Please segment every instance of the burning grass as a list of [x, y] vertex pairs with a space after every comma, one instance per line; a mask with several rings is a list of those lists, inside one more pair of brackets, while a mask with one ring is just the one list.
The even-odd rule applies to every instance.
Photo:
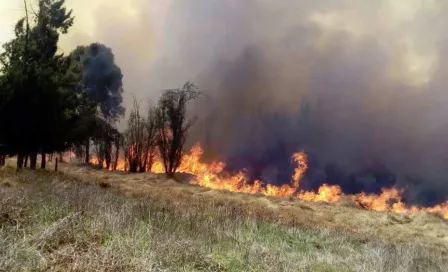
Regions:
[[[390, 225], [408, 227], [414, 222], [429, 227], [447, 223], [440, 218], [422, 214], [418, 217], [405, 219], [402, 215], [383, 214], [342, 206], [338, 214], [332, 205], [286, 200], [282, 198], [267, 198], [261, 195], [235, 194], [175, 183], [164, 179], [157, 175], [145, 174], [133, 175], [66, 166], [63, 173], [57, 174], [39, 171], [35, 173], [25, 171], [17, 175], [7, 169], [0, 172], [0, 270], [9, 271], [246, 271], [443, 271], [448, 265], [448, 257], [442, 246], [428, 246], [431, 239], [409, 238], [400, 241], [384, 239], [379, 231], [375, 236], [369, 230], [368, 220], [376, 221], [381, 218]], [[347, 218], [357, 216], [359, 226], [365, 224], [365, 231], [357, 231], [349, 223], [341, 226], [341, 212], [345, 212]], [[108, 188], [99, 185], [105, 183], [109, 184]]]
[[[448, 219], [448, 201], [439, 204], [432, 207], [421, 207], [413, 205], [408, 205], [403, 201], [402, 196], [403, 190], [396, 188], [383, 188], [381, 194], [369, 194], [361, 193], [349, 196], [344, 194], [341, 187], [337, 185], [329, 185], [324, 183], [315, 191], [305, 191], [300, 188], [300, 182], [308, 169], [307, 155], [303, 151], [292, 154], [291, 161], [295, 166], [294, 172], [289, 183], [278, 186], [259, 180], [253, 181], [249, 179], [244, 170], [234, 173], [225, 172], [225, 162], [216, 161], [208, 164], [201, 162], [201, 158], [204, 152], [199, 143], [191, 148], [190, 153], [183, 156], [180, 167], [177, 170], [178, 174], [189, 174], [194, 176], [188, 183], [214, 189], [225, 190], [233, 192], [292, 198], [314, 202], [322, 202], [335, 203], [348, 198], [357, 204], [367, 209], [378, 211], [391, 211], [396, 213], [407, 214], [423, 211], [438, 214], [447, 219]], [[156, 156], [154, 163], [151, 168], [151, 173], [165, 173], [161, 159]], [[126, 165], [123, 160], [117, 162], [118, 170], [122, 171], [126, 169]], [[67, 157], [73, 157], [74, 153], [69, 153]], [[97, 161], [94, 157], [91, 161], [95, 162]]]
[[[414, 213], [420, 211], [426, 211], [432, 213], [437, 213], [448, 219], [448, 201], [432, 207], [424, 207], [412, 206], [405, 204], [402, 200], [402, 190], [395, 188], [383, 188], [382, 193], [378, 195], [361, 193], [351, 196], [346, 196], [339, 185], [334, 185], [322, 184], [316, 192], [312, 191], [305, 191], [300, 188], [300, 182], [308, 169], [307, 155], [303, 151], [294, 153], [291, 158], [291, 162], [295, 164], [295, 168], [289, 184], [277, 186], [258, 180], [251, 182], [247, 176], [243, 171], [233, 174], [224, 171], [225, 163], [216, 161], [210, 164], [201, 163], [201, 158], [203, 151], [199, 143], [191, 148], [190, 154], [185, 155], [178, 171], [195, 175], [195, 178], [190, 183], [213, 189], [227, 190], [233, 192], [238, 192], [254, 194], [261, 194], [266, 196], [293, 197], [306, 201], [335, 203], [346, 197], [351, 197], [354, 202], [368, 209], [378, 211], [392, 211], [398, 213]], [[152, 172], [157, 173], [164, 173], [163, 165], [158, 159], [152, 168]]]

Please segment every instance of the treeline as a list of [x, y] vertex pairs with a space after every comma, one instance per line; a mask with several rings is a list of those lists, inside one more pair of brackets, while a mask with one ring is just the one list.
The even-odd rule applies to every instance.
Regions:
[[187, 119], [187, 106], [188, 102], [197, 98], [200, 94], [195, 86], [188, 81], [181, 89], [175, 89], [165, 90], [157, 105], [153, 105], [150, 101], [147, 116], [143, 117], [140, 110], [140, 105], [134, 98], [134, 104], [129, 117], [127, 129], [123, 135], [123, 143], [124, 155], [126, 162], [126, 168], [131, 172], [145, 172], [151, 170], [155, 157], [158, 156], [162, 160], [166, 173], [169, 177], [173, 177], [182, 160], [184, 147], [188, 134], [188, 130], [195, 123], [195, 118]]
[[123, 75], [116, 63], [111, 49], [104, 45], [96, 43], [86, 46], [79, 46], [67, 56], [59, 52], [58, 43], [60, 36], [66, 34], [75, 21], [71, 10], [65, 9], [65, 0], [38, 0], [38, 8], [31, 8], [24, 0], [25, 16], [17, 22], [14, 31], [16, 37], [3, 45], [3, 51], [0, 55], [0, 166], [4, 165], [6, 156], [17, 156], [17, 170], [23, 169], [25, 161], [29, 158], [31, 169], [37, 169], [37, 156], [41, 153], [41, 167], [46, 168], [47, 155], [72, 150], [86, 163], [90, 163], [93, 143], [97, 159], [97, 166], [116, 169], [120, 150], [123, 150], [130, 172], [141, 172], [149, 170], [156, 153], [163, 159], [167, 174], [172, 175], [179, 165], [188, 129], [194, 121], [186, 118], [186, 104], [199, 94], [194, 86], [188, 82], [183, 88], [165, 91], [157, 105], [152, 105], [147, 116], [141, 116], [138, 103], [134, 104], [128, 123], [129, 127], [122, 135], [116, 128], [117, 121], [124, 116], [125, 110], [122, 105], [123, 83]]

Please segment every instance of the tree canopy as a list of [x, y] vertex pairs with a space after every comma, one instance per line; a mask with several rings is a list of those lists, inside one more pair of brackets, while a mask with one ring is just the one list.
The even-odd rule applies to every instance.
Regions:
[[57, 45], [60, 33], [66, 33], [73, 23], [71, 12], [66, 10], [63, 0], [39, 0], [38, 9], [31, 20], [28, 14], [17, 23], [15, 29], [15, 39], [3, 45], [4, 51], [0, 57], [2, 78], [0, 91], [2, 99], [2, 106], [0, 110], [0, 119], [2, 138], [10, 152], [18, 153], [21, 157], [24, 153], [35, 154], [40, 150], [47, 152], [62, 149], [67, 143], [68, 129], [76, 114], [77, 94], [72, 90], [76, 83], [76, 76], [69, 75], [70, 60], [57, 52]]
[[91, 137], [101, 135], [98, 131], [102, 129], [108, 134], [113, 130], [113, 122], [124, 114], [124, 109], [121, 105], [122, 101], [122, 72], [115, 63], [111, 49], [101, 44], [93, 44], [89, 46], [80, 46], [67, 57], [58, 51], [59, 36], [67, 33], [74, 22], [72, 11], [65, 9], [65, 0], [39, 0], [37, 10], [30, 15], [25, 1], [26, 15], [16, 23], [15, 30], [15, 38], [3, 45], [4, 52], [0, 56], [0, 142], [10, 154], [18, 154], [18, 168], [22, 167], [22, 157], [31, 155], [31, 168], [39, 151], [44, 158], [46, 153], [62, 151], [74, 144], [80, 144]]
[[112, 50], [103, 44], [95, 43], [88, 46], [78, 46], [70, 55], [73, 62], [77, 63], [81, 71], [80, 87], [87, 93], [89, 99], [93, 102], [97, 104], [103, 117], [107, 120], [116, 120], [124, 115], [125, 110], [122, 106], [123, 80], [123, 75], [120, 69], [115, 62], [115, 58]]
[[46, 155], [75, 148], [77, 156], [85, 156], [85, 162], [89, 163], [91, 142], [95, 148], [98, 166], [116, 170], [120, 149], [122, 149], [132, 172], [150, 171], [156, 155], [160, 157], [169, 176], [173, 176], [180, 164], [189, 129], [196, 119], [187, 117], [187, 104], [200, 95], [196, 87], [188, 81], [182, 88], [165, 90], [157, 105], [151, 104], [146, 117], [140, 115], [138, 103], [134, 102], [134, 108], [131, 112], [127, 131], [122, 135], [115, 127], [116, 121], [124, 116], [125, 109], [122, 105], [123, 83], [123, 73], [116, 63], [112, 49], [103, 44], [95, 43], [86, 46], [80, 45], [67, 56], [58, 51], [59, 36], [67, 33], [74, 22], [72, 11], [65, 8], [65, 0], [38, 0], [38, 9], [30, 14], [25, 0], [25, 16], [18, 21], [14, 29], [15, 37], [3, 45], [4, 52], [0, 54], [0, 167], [4, 162], [5, 154], [17, 155], [17, 168], [21, 169], [29, 156], [31, 168], [36, 169], [37, 153], [42, 154], [42, 167], [45, 167]]

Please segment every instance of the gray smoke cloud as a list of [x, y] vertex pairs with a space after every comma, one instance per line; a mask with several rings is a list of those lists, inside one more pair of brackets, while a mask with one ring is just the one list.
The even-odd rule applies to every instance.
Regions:
[[[139, 51], [120, 49], [125, 44], [117, 38], [108, 43], [124, 66], [132, 67], [132, 75], [124, 69], [126, 91], [142, 89], [138, 95], [157, 97], [162, 89], [180, 86], [186, 80], [191, 80], [204, 92], [204, 96], [193, 105], [192, 112], [200, 118], [191, 133], [190, 142], [201, 141], [209, 158], [227, 160], [229, 169], [248, 168], [250, 175], [275, 183], [288, 182], [292, 170], [290, 157], [293, 152], [303, 150], [309, 155], [310, 169], [302, 184], [307, 188], [314, 188], [324, 182], [341, 185], [346, 192], [377, 191], [382, 187], [396, 185], [407, 189], [407, 202], [431, 204], [448, 199], [448, 136], [448, 103], [447, 85], [448, 66], [443, 60], [448, 57], [447, 6], [443, 1], [375, 1], [335, 0], [313, 1], [297, 0], [271, 1], [265, 0], [223, 1], [182, 0], [169, 2], [164, 25], [159, 30], [155, 60], [139, 73], [134, 67], [146, 66], [138, 60]], [[106, 40], [111, 30], [105, 24], [100, 32]], [[129, 77], [138, 82], [136, 87], [125, 77]]]

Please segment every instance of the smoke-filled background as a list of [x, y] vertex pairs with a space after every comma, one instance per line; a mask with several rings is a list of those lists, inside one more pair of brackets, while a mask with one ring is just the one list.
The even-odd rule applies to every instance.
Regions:
[[[221, 1], [185, 0], [159, 1], [155, 0], [105, 1], [67, 0], [67, 6], [74, 8], [77, 22], [70, 35], [61, 42], [61, 46], [68, 49], [80, 43], [101, 42], [112, 48], [123, 71], [125, 93], [135, 93], [140, 99], [157, 98], [162, 89], [180, 86], [185, 80], [191, 80], [205, 93], [191, 110], [200, 118], [190, 135], [191, 142], [200, 141], [210, 158], [227, 161], [229, 170], [247, 168], [251, 177], [274, 183], [287, 183], [292, 173], [290, 156], [294, 151], [304, 150], [308, 155], [310, 168], [301, 184], [304, 189], [315, 188], [322, 183], [339, 184], [348, 194], [361, 191], [378, 192], [381, 187], [399, 186], [407, 189], [405, 196], [410, 203], [433, 204], [448, 199], [448, 64], [448, 7], [444, 0], [385, 0], [381, 1], [335, 0], [310, 1], [302, 0], [233, 0]], [[125, 99], [128, 109], [131, 103], [128, 95]]]

